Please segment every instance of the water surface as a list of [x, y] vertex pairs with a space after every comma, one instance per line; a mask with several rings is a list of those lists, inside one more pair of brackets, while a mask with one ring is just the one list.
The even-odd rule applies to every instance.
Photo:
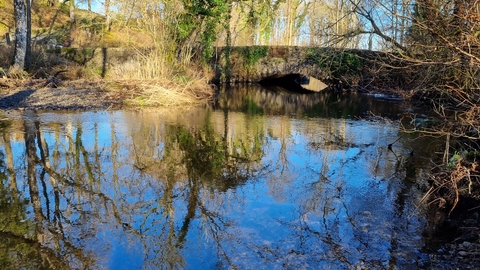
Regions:
[[[0, 269], [33, 269], [53, 267], [67, 269], [299, 269], [414, 268], [424, 263], [422, 234], [425, 224], [424, 215], [415, 205], [422, 195], [413, 182], [422, 169], [422, 159], [410, 155], [411, 150], [428, 152], [428, 145], [420, 149], [418, 141], [412, 141], [399, 131], [398, 121], [408, 105], [401, 101], [364, 95], [323, 93], [303, 95], [272, 91], [254, 86], [221, 91], [214, 106], [177, 111], [171, 110], [73, 112], [0, 112], [0, 156]], [[416, 168], [405, 170], [414, 157]], [[393, 142], [392, 152], [387, 146]]]

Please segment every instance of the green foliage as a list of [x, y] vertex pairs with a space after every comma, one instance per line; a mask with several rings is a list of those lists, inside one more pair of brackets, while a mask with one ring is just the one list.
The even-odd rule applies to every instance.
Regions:
[[361, 70], [362, 66], [362, 62], [360, 58], [356, 55], [350, 52], [336, 51], [326, 50], [310, 49], [307, 53], [307, 59], [315, 63], [330, 73], [332, 77], [336, 78], [340, 78], [346, 75], [357, 75]]
[[230, 19], [229, 11], [230, 0], [208, 0], [204, 1], [184, 0], [183, 4], [185, 12], [172, 21], [171, 27], [176, 34], [175, 36], [178, 38], [178, 46], [177, 51], [183, 50], [185, 45], [189, 39], [195, 36], [194, 33], [198, 33], [201, 47], [201, 58], [203, 63], [208, 62], [213, 55], [213, 44], [217, 38], [219, 28], [230, 24], [224, 22]]
[[254, 65], [262, 58], [266, 56], [268, 51], [268, 47], [264, 46], [254, 46], [252, 47], [247, 47], [241, 48], [240, 53], [242, 55], [243, 59], [243, 63], [245, 67], [250, 67]]
[[456, 152], [450, 159], [448, 163], [447, 162], [447, 167], [451, 168], [453, 167], [463, 159], [461, 155], [460, 154]]
[[29, 264], [36, 265], [31, 259], [35, 257], [35, 247], [28, 241], [33, 239], [35, 234], [35, 229], [33, 220], [27, 218], [29, 200], [21, 197], [18, 192], [14, 190], [8, 185], [4, 185], [7, 179], [6, 171], [8, 171], [3, 161], [5, 154], [0, 151], [0, 181], [0, 231], [3, 233], [0, 245], [0, 269], [40, 269], [40, 267], [19, 267], [18, 262], [25, 266]]
[[69, 4], [61, 4], [59, 7], [61, 13], [66, 14], [70, 14], [70, 8]]
[[263, 114], [263, 108], [256, 103], [250, 98], [245, 98], [244, 100], [243, 98], [244, 110], [248, 115], [252, 115]]
[[340, 56], [339, 63], [342, 65], [339, 68], [341, 72], [345, 72], [349, 71], [358, 72], [361, 70], [361, 62], [359, 57], [355, 55], [350, 53], [345, 53], [347, 54], [341, 54]]
[[262, 41], [266, 43], [270, 40], [275, 26], [276, 20], [278, 16], [278, 12], [282, 4], [284, 4], [285, 0], [276, 1], [258, 0], [252, 0], [245, 6], [239, 5], [241, 14], [239, 15], [244, 17], [243, 22], [242, 28], [245, 28], [247, 31], [251, 29], [257, 31], [259, 40], [262, 44]]
[[60, 49], [56, 49], [55, 52], [59, 53], [62, 55], [66, 58], [75, 62], [82, 65], [85, 65], [89, 60], [93, 58], [95, 51], [95, 49], [89, 48], [85, 48], [81, 49], [77, 48], [62, 48]]
[[202, 56], [202, 62], [206, 63], [210, 60], [213, 55], [214, 52], [213, 43], [216, 39], [216, 31], [217, 24], [218, 23], [211, 19], [207, 21], [205, 29], [201, 36], [202, 43], [203, 47]]
[[0, 230], [3, 233], [0, 245], [0, 269], [48, 269], [48, 263], [42, 266], [42, 260], [39, 259], [37, 247], [34, 243], [35, 225], [33, 220], [27, 218], [29, 200], [23, 198], [16, 192], [7, 186], [2, 184], [6, 177], [5, 173], [0, 173]]
[[465, 155], [466, 159], [468, 159], [470, 161], [480, 160], [480, 152], [476, 150], [472, 151], [468, 151]]
[[191, 177], [200, 178], [207, 181], [211, 181], [220, 176], [223, 168], [226, 161], [224, 152], [220, 142], [215, 137], [210, 127], [207, 126], [207, 129], [202, 131], [196, 131], [192, 132], [184, 128], [180, 128], [177, 136], [177, 140], [181, 149], [185, 152], [184, 161]]
[[172, 22], [174, 23], [170, 26], [175, 30], [176, 30], [176, 34], [179, 40], [182, 40], [188, 38], [192, 32], [193, 31], [194, 31], [200, 26], [201, 22], [201, 18], [195, 15], [197, 15], [192, 10], [188, 9], [189, 4], [183, 4], [186, 6], [185, 8], [187, 12], [178, 15], [177, 19]]
[[85, 28], [89, 28], [89, 32], [90, 31], [94, 33], [101, 33], [104, 29], [105, 28], [104, 26], [105, 20], [101, 17], [99, 16], [91, 18], [92, 17], [84, 17], [80, 19], [79, 23], [80, 27]]

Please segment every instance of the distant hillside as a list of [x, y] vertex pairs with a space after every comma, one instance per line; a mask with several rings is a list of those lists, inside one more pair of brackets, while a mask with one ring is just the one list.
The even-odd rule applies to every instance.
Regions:
[[14, 16], [13, 1], [4, 0], [0, 0], [0, 35], [4, 36], [8, 31], [10, 28], [13, 32], [14, 26]]
[[[32, 9], [32, 33], [40, 32], [44, 31], [48, 29], [59, 7], [47, 7], [44, 3], [40, 3], [34, 2]], [[14, 15], [13, 0], [0, 0], [0, 34], [3, 35], [9, 31], [13, 33], [15, 28]], [[58, 14], [56, 20], [55, 26], [65, 25], [69, 23], [69, 19], [67, 7], [62, 10]]]
[[[127, 27], [119, 22], [114, 22], [111, 27], [111, 31], [106, 31], [105, 20], [104, 16], [91, 11], [77, 9], [75, 12], [76, 19], [76, 23], [72, 28], [69, 15], [69, 6], [60, 4], [54, 7], [50, 7], [46, 6], [45, 2], [35, 2], [32, 11], [32, 37], [38, 40], [44, 39], [50, 31], [50, 27], [55, 17], [55, 21], [50, 34], [60, 45], [68, 47], [124, 47], [128, 46], [143, 47], [147, 47], [153, 45], [152, 39], [146, 34], [131, 27]], [[5, 40], [5, 35], [8, 31], [13, 38], [15, 28], [13, 2], [12, 0], [0, 0], [0, 40]]]

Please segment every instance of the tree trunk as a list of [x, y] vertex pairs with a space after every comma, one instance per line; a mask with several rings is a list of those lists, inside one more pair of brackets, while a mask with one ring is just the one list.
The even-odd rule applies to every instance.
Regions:
[[30, 194], [29, 192], [31, 203], [32, 203], [34, 215], [36, 220], [35, 225], [35, 233], [38, 243], [43, 243], [45, 240], [45, 236], [42, 225], [43, 221], [43, 215], [37, 179], [36, 178], [36, 158], [37, 160], [36, 151], [37, 151], [35, 143], [35, 127], [33, 122], [35, 115], [28, 113], [28, 118], [24, 120], [24, 138], [26, 150], [27, 164], [27, 178]]
[[25, 68], [28, 69], [31, 67], [32, 61], [31, 40], [31, 8], [33, 0], [26, 0], [26, 43], [25, 64]]
[[15, 11], [14, 12], [16, 28], [15, 31], [15, 53], [14, 57], [13, 66], [23, 70], [25, 67], [25, 61], [27, 46], [27, 26], [26, 9], [25, 4], [23, 0], [14, 0], [14, 7]]
[[75, 2], [74, 0], [70, 0], [70, 21], [72, 25], [75, 23]]
[[15, 167], [14, 163], [14, 159], [11, 141], [9, 134], [5, 133], [3, 133], [3, 137], [5, 153], [6, 157], [7, 169], [9, 177], [9, 181], [11, 190], [15, 195], [17, 195], [18, 189], [17, 185]]
[[106, 22], [106, 26], [108, 32], [110, 29], [111, 20], [110, 15], [110, 0], [105, 0], [105, 10]]

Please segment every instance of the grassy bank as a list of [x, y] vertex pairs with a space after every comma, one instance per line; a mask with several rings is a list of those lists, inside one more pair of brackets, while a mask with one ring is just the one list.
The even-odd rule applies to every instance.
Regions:
[[[61, 81], [68, 81], [69, 87], [74, 87], [76, 80], [79, 88], [85, 87], [84, 81], [99, 82], [103, 90], [107, 91], [128, 93], [125, 97], [124, 105], [137, 107], [162, 106], [177, 106], [203, 104], [211, 99], [214, 90], [209, 83], [209, 71], [200, 64], [196, 64], [191, 61], [180, 60], [175, 56], [176, 48], [172, 42], [159, 42], [152, 33], [137, 25], [120, 20], [113, 20], [107, 30], [105, 16], [85, 10], [75, 9], [75, 24], [70, 21], [69, 6], [61, 4], [51, 7], [45, 2], [35, 2], [32, 11], [32, 66], [25, 71], [11, 69], [14, 46], [14, 36], [13, 5], [8, 1], [0, 0], [0, 13], [3, 17], [0, 33], [4, 38], [8, 32], [12, 41], [8, 44], [6, 38], [0, 40], [0, 76], [26, 83], [12, 83], [18, 87], [41, 87], [43, 83], [35, 84], [27, 82], [49, 79], [59, 71], [64, 71], [56, 77]], [[94, 61], [88, 57], [95, 50], [102, 50], [102, 48], [125, 48], [129, 51], [128, 60], [114, 62], [108, 65]], [[81, 51], [85, 53], [75, 59], [65, 55], [74, 51]]]
[[[83, 82], [88, 81], [97, 85], [101, 85], [103, 91], [115, 92], [121, 94], [125, 92], [123, 105], [131, 107], [186, 106], [204, 104], [210, 101], [214, 92], [213, 86], [209, 84], [208, 73], [203, 70], [201, 66], [183, 66], [165, 60], [161, 53], [153, 51], [146, 55], [140, 53], [134, 54], [128, 62], [109, 67], [109, 72], [104, 77], [100, 67], [93, 65], [82, 65], [67, 59], [55, 53], [50, 53], [41, 49], [34, 52], [36, 61], [34, 67], [28, 71], [14, 70], [4, 65], [0, 70], [0, 76], [7, 77], [12, 80], [18, 80], [12, 86], [28, 88], [59, 87], [67, 86], [82, 89], [89, 86]], [[0, 57], [5, 64], [10, 58], [12, 48], [4, 47], [0, 52]], [[64, 71], [56, 76], [57, 84], [48, 86], [44, 83], [53, 77], [59, 71]]]

